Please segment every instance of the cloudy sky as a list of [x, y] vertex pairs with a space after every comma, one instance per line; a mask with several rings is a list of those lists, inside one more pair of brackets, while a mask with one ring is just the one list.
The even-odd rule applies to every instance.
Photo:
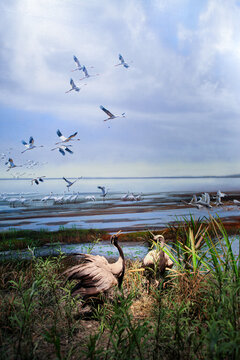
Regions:
[[[0, 0], [1, 21], [0, 26], [0, 79], [1, 83], [0, 102], [0, 153], [12, 157], [17, 166], [31, 160], [39, 161], [45, 176], [163, 176], [240, 174], [240, 1], [234, 0], [122, 0], [88, 0]], [[61, 155], [57, 150], [51, 151], [58, 139], [56, 132], [59, 128], [65, 137], [77, 131], [81, 141], [73, 143], [74, 154]], [[73, 55], [77, 56], [81, 63], [85, 65], [90, 74], [101, 74], [83, 81], [78, 80], [84, 75], [79, 71], [71, 72], [75, 67]], [[21, 140], [28, 140], [30, 136], [34, 136], [35, 144], [45, 146], [21, 154], [24, 149]], [[115, 114], [126, 113], [126, 117], [103, 122], [107, 115], [99, 108], [101, 104]], [[79, 87], [86, 83], [79, 92], [64, 93], [70, 88], [69, 81], [71, 76]], [[119, 52], [130, 65], [128, 69], [117, 66]], [[0, 177], [8, 177], [7, 167], [1, 158], [0, 167]]]

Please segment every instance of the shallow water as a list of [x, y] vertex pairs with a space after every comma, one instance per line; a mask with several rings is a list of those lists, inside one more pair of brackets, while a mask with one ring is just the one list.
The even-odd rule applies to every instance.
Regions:
[[[58, 254], [62, 253], [70, 255], [74, 255], [84, 253], [90, 253], [90, 251], [92, 255], [99, 255], [104, 256], [109, 259], [110, 258], [118, 258], [119, 254], [117, 249], [112, 245], [109, 242], [103, 241], [100, 243], [94, 244], [90, 243], [78, 244], [64, 244], [44, 246], [36, 248], [29, 250], [15, 250], [0, 252], [0, 260], [21, 259], [21, 260], [26, 259], [30, 260], [34, 256], [38, 257], [51, 256], [60, 255]], [[126, 259], [136, 260], [137, 259], [141, 259], [147, 254], [148, 250], [148, 246], [140, 243], [126, 242], [121, 242], [121, 246], [123, 250]]]
[[[10, 228], [23, 229], [38, 229], [56, 230], [60, 227], [86, 229], [92, 228], [106, 230], [111, 232], [121, 229], [125, 231], [131, 231], [162, 228], [178, 219], [180, 220], [184, 217], [189, 218], [191, 214], [197, 218], [216, 214], [222, 218], [232, 218], [240, 215], [239, 207], [228, 201], [228, 197], [223, 199], [224, 206], [215, 207], [212, 200], [213, 208], [209, 210], [205, 208], [200, 210], [185, 205], [183, 201], [188, 202], [194, 193], [210, 192], [212, 197], [219, 189], [224, 192], [228, 192], [229, 198], [240, 198], [239, 189], [239, 178], [161, 178], [113, 179], [80, 179], [71, 189], [75, 191], [66, 191], [65, 182], [61, 179], [47, 179], [41, 184], [32, 186], [30, 180], [0, 180], [1, 193], [0, 198], [0, 231], [6, 230]], [[135, 196], [140, 195], [140, 200], [125, 201], [121, 198], [128, 192]], [[105, 186], [108, 191], [107, 196], [103, 199], [101, 192], [96, 186]], [[95, 196], [95, 201], [86, 199], [86, 196]], [[51, 198], [43, 201], [44, 197], [51, 193]]]

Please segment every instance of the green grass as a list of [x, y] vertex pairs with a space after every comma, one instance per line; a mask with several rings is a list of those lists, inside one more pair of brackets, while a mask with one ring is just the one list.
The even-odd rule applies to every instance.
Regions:
[[0, 302], [1, 306], [0, 319], [0, 359], [7, 359], [133, 359], [238, 359], [240, 355], [240, 285], [239, 256], [234, 255], [229, 237], [219, 219], [212, 219], [208, 222], [192, 221], [179, 224], [182, 228], [176, 228], [178, 241], [166, 249], [175, 262], [174, 268], [159, 279], [160, 284], [157, 288], [153, 282], [148, 294], [146, 280], [143, 272], [133, 271], [142, 266], [138, 260], [132, 262], [128, 261], [122, 291], [115, 290], [110, 297], [102, 296], [89, 303], [91, 310], [88, 320], [82, 312], [82, 299], [71, 297], [70, 289], [73, 284], [66, 284], [62, 273], [75, 260], [61, 255], [57, 257], [44, 259], [34, 258], [30, 261], [0, 263]]

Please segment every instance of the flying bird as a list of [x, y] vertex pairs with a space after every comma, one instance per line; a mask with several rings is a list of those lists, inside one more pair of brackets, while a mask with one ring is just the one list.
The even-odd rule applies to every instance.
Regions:
[[79, 92], [81, 88], [77, 87], [74, 82], [72, 78], [70, 80], [71, 89], [70, 89], [64, 93], [68, 93], [73, 90], [77, 92]]
[[71, 181], [69, 180], [64, 177], [63, 176], [63, 181], [64, 179], [66, 183], [67, 181], [67, 185], [66, 185], [68, 189], [69, 192], [69, 189], [76, 181], [80, 179], [80, 178], [75, 179], [77, 180]]
[[119, 53], [119, 57], [120, 63], [116, 64], [115, 66], [123, 65], [125, 68], [129, 68], [129, 66], [124, 60], [123, 56], [120, 54]]
[[68, 148], [73, 145], [64, 146], [66, 145], [61, 145], [59, 146], [58, 146], [50, 150], [52, 151], [56, 149], [58, 149], [59, 152], [64, 156], [65, 156], [65, 151], [66, 151], [71, 154], [73, 154], [73, 151]]
[[83, 78], [79, 79], [80, 81], [87, 78], [92, 77], [99, 76], [100, 74], [89, 75], [87, 70], [85, 66], [83, 66], [82, 71], [84, 72], [85, 76]]
[[72, 72], [78, 70], [82, 70], [83, 69], [83, 65], [82, 67], [77, 57], [74, 55], [73, 58], [74, 62], [75, 60], [76, 65], [76, 69], [72, 70]]
[[7, 165], [9, 165], [7, 170], [5, 171], [8, 171], [13, 168], [17, 167], [21, 167], [24, 165], [15, 165], [12, 158], [9, 158], [7, 162], [5, 162], [5, 165], [9, 164]]
[[27, 148], [25, 150], [20, 153], [23, 153], [28, 150], [31, 150], [38, 147], [43, 147], [43, 145], [38, 146], [34, 145], [34, 140], [32, 136], [29, 139], [29, 143], [25, 142], [27, 141], [22, 140], [22, 144]]
[[[76, 65], [76, 69], [70, 71], [73, 71], [71, 72], [78, 70], [80, 71], [84, 69], [82, 68], [85, 66], [81, 66], [81, 65], [77, 57], [75, 55], [73, 56], [73, 60], [74, 60]], [[89, 68], [94, 68], [92, 66]]]
[[40, 176], [42, 177], [37, 177], [32, 179], [31, 182], [31, 184], [32, 186], [34, 182], [36, 185], [39, 185], [39, 182], [44, 182], [43, 178], [47, 177], [45, 176]]
[[104, 121], [106, 121], [114, 119], [120, 117], [125, 117], [125, 113], [123, 113], [120, 115], [116, 115], [116, 116], [113, 114], [111, 112], [101, 105], [100, 104], [100, 109], [104, 111], [109, 117], [108, 118], [103, 120]]
[[97, 255], [96, 256], [89, 254], [80, 254], [84, 256], [84, 263], [72, 267], [64, 272], [64, 275], [67, 275], [67, 280], [78, 280], [78, 283], [72, 288], [71, 293], [74, 296], [79, 294], [85, 299], [86, 299], [92, 296], [95, 296], [101, 293], [106, 292], [112, 287], [118, 285], [119, 289], [121, 287], [124, 276], [125, 270], [125, 263], [124, 254], [121, 247], [118, 243], [118, 238], [121, 231], [111, 236], [111, 243], [118, 249], [119, 253], [119, 259], [114, 263], [109, 263], [105, 257]]
[[56, 133], [57, 133], [57, 134], [61, 140], [60, 142], [55, 143], [56, 145], [61, 143], [68, 142], [71, 140], [72, 141], [80, 141], [79, 137], [78, 139], [74, 139], [74, 138], [77, 134], [79, 132], [76, 132], [71, 135], [67, 137], [63, 136], [60, 130], [58, 129]]
[[108, 189], [107, 192], [104, 186], [102, 187], [103, 186], [98, 186], [98, 188], [102, 191], [102, 195], [100, 195], [104, 198], [105, 198], [108, 192]]

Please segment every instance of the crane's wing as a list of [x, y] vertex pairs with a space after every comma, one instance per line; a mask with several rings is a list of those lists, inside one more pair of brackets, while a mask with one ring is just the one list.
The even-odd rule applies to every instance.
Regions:
[[59, 148], [59, 152], [64, 156], [65, 156], [65, 153], [63, 149]]
[[32, 145], [34, 144], [34, 140], [32, 136], [29, 138], [29, 144]]
[[9, 162], [12, 167], [14, 164], [13, 159], [9, 158], [8, 162]]
[[98, 187], [100, 190], [101, 188], [102, 193], [105, 194], [105, 187], [99, 186]]
[[25, 145], [27, 145], [26, 141], [22, 140], [22, 144]]
[[82, 69], [86, 77], [90, 77], [89, 76], [88, 72], [85, 66], [83, 66], [83, 69]]
[[37, 179], [34, 179], [34, 181], [38, 186], [39, 183]]
[[58, 129], [56, 133], [57, 133], [57, 134], [63, 142], [64, 141], [67, 139], [65, 136], [62, 135], [62, 134], [59, 129]]
[[101, 105], [100, 108], [101, 109], [110, 117], [114, 117], [114, 115], [108, 110]]
[[71, 154], [73, 154], [73, 151], [71, 150], [67, 147], [66, 146], [65, 151], [66, 151]]
[[75, 134], [70, 135], [67, 139], [69, 140], [76, 136], [78, 132], [73, 133]]
[[64, 177], [62, 178], [70, 185], [73, 183], [71, 182]]
[[73, 56], [73, 58], [78, 67], [81, 67], [80, 63], [77, 57], [75, 56]]
[[128, 64], [124, 62], [123, 66], [126, 68], [129, 68], [129, 65]]
[[119, 59], [121, 63], [124, 63], [124, 60], [121, 54], [119, 54]]
[[101, 256], [85, 255], [85, 263], [78, 265], [74, 266], [63, 273], [67, 276], [67, 280], [71, 280], [75, 279], [80, 281], [71, 291], [73, 295], [79, 294], [83, 296], [95, 295], [101, 292], [109, 290], [113, 285], [117, 285], [118, 282], [114, 275], [111, 273], [109, 264], [105, 258]]
[[76, 86], [72, 78], [70, 80], [70, 84], [74, 90], [76, 87]]

